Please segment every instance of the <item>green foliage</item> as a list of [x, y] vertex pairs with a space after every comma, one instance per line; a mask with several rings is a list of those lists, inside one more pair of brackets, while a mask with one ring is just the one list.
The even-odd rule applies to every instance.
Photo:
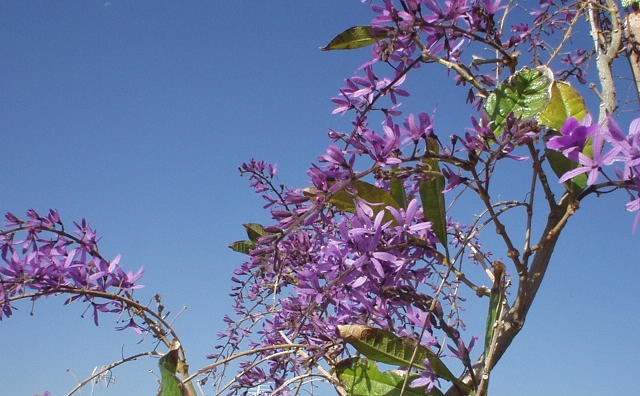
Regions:
[[553, 81], [553, 72], [547, 67], [541, 66], [535, 69], [523, 68], [518, 71], [508, 79], [499, 85], [491, 95], [487, 98], [484, 107], [490, 121], [494, 122], [493, 130], [497, 137], [501, 135], [507, 118], [511, 112], [517, 118], [521, 117], [525, 119], [537, 117], [547, 106], [551, 97], [551, 85]]
[[496, 259], [493, 266], [493, 276], [494, 278], [490, 296], [489, 310], [486, 323], [485, 348], [485, 353], [486, 355], [493, 338], [497, 321], [499, 320], [505, 291], [505, 264]]
[[229, 248], [236, 252], [245, 254], [249, 254], [250, 250], [256, 247], [255, 243], [251, 241], [243, 240], [239, 241], [236, 241], [230, 244]]
[[[360, 180], [355, 180], [349, 187], [337, 192], [329, 201], [339, 209], [348, 212], [355, 212], [356, 208], [356, 199], [359, 198], [371, 204], [371, 207], [375, 215], [384, 210], [386, 206], [390, 206], [399, 209], [401, 205], [392, 194], [370, 183]], [[383, 219], [386, 221], [392, 221], [393, 217], [388, 211]], [[347, 191], [352, 187], [356, 191]]]
[[392, 176], [390, 183], [390, 191], [393, 198], [402, 208], [406, 208], [408, 204], [403, 180], [396, 177]]
[[[447, 227], [445, 199], [443, 191], [445, 188], [445, 179], [443, 174], [429, 176], [427, 180], [421, 182], [419, 186], [419, 193], [422, 201], [424, 217], [433, 223], [433, 230], [443, 246], [447, 249]], [[433, 172], [440, 172], [439, 166], [437, 160], [427, 160], [426, 163]]]
[[502, 297], [502, 293], [494, 293], [493, 290], [490, 296], [489, 311], [487, 317], [486, 325], [485, 342], [485, 351], [488, 351], [490, 345], [493, 338], [495, 328], [499, 315], [499, 309], [501, 305]]
[[[430, 367], [437, 376], [452, 382], [468, 391], [467, 386], [457, 379], [437, 355], [427, 347], [420, 345], [413, 339], [398, 336], [386, 330], [362, 325], [340, 325], [338, 329], [341, 337], [369, 359], [392, 365], [406, 367], [412, 363], [412, 367], [417, 369], [426, 370], [425, 361], [429, 361]], [[412, 362], [414, 350], [416, 354]]]
[[555, 81], [551, 87], [551, 97], [547, 106], [538, 118], [541, 124], [549, 128], [559, 131], [569, 117], [573, 117], [581, 121], [588, 111], [584, 100], [580, 93], [572, 87], [569, 83], [561, 81]]
[[246, 228], [247, 235], [252, 242], [258, 242], [258, 238], [265, 236], [270, 235], [271, 234], [265, 231], [263, 226], [259, 224], [255, 223], [248, 223], [242, 225]]
[[[541, 124], [553, 130], [558, 131], [560, 130], [568, 118], [573, 117], [581, 121], [588, 112], [584, 99], [568, 82], [555, 81], [551, 88], [551, 98], [548, 105], [538, 118]], [[545, 154], [554, 173], [559, 177], [580, 165], [570, 160], [560, 153], [553, 150], [545, 150]], [[573, 194], [578, 194], [586, 188], [587, 184], [587, 175], [582, 174], [565, 183], [565, 187]], [[592, 146], [589, 140], [583, 151], [588, 155], [591, 154]]]
[[331, 42], [320, 49], [324, 51], [335, 50], [356, 49], [374, 44], [381, 39], [385, 38], [385, 34], [374, 34], [371, 26], [356, 26], [348, 29], [339, 34], [331, 40]]
[[230, 244], [228, 247], [237, 252], [245, 254], [249, 254], [250, 250], [256, 247], [256, 245], [259, 239], [264, 236], [273, 235], [272, 233], [265, 231], [263, 226], [259, 224], [255, 223], [242, 224], [245, 228], [249, 240], [244, 240], [236, 241]]
[[185, 394], [179, 380], [175, 375], [179, 358], [179, 351], [176, 349], [172, 349], [159, 360], [159, 364], [161, 377], [161, 387], [158, 396], [185, 396]]
[[[378, 369], [376, 363], [364, 358], [351, 358], [340, 362], [336, 367], [336, 374], [342, 385], [347, 391], [350, 396], [423, 396], [428, 395], [439, 396], [444, 394], [438, 389], [434, 387], [431, 392], [426, 393], [424, 387], [420, 388], [412, 388], [407, 386], [402, 394], [402, 389], [405, 378], [400, 375], [390, 371], [382, 372]], [[419, 377], [415, 374], [409, 376], [409, 382]]]

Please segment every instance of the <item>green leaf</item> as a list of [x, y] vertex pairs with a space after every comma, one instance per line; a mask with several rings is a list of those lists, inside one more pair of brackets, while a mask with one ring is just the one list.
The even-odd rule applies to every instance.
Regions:
[[263, 226], [259, 224], [255, 223], [246, 223], [248, 224], [243, 224], [246, 230], [248, 238], [253, 242], [257, 242], [259, 238], [265, 236], [269, 235], [271, 234], [265, 231]]
[[498, 317], [498, 309], [500, 305], [501, 299], [501, 295], [497, 293], [492, 292], [490, 296], [489, 312], [487, 318], [486, 324], [485, 343], [485, 351], [487, 351], [492, 341], [496, 322]]
[[170, 351], [159, 359], [159, 363], [161, 379], [161, 385], [157, 396], [196, 396], [196, 392], [195, 389], [190, 381], [183, 385], [180, 379], [175, 375], [178, 371], [178, 366], [181, 365], [179, 347], [180, 349], [180, 343], [174, 340], [171, 345]]
[[401, 208], [406, 208], [408, 204], [403, 180], [400, 179], [394, 176], [392, 176], [390, 183], [390, 189], [391, 195]]
[[581, 121], [588, 112], [584, 99], [577, 90], [574, 89], [569, 83], [561, 81], [555, 81], [551, 87], [551, 97], [549, 102], [545, 109], [539, 116], [539, 121], [546, 127], [559, 131], [569, 117], [573, 117]]
[[[548, 159], [551, 167], [554, 172], [559, 178], [567, 172], [579, 166], [580, 165], [565, 157], [562, 153], [554, 150], [547, 149], [545, 151], [545, 155]], [[574, 178], [564, 183], [564, 184], [568, 191], [574, 195], [576, 195], [583, 191], [586, 187], [588, 178], [586, 174], [581, 174]]]
[[243, 225], [246, 231], [249, 240], [244, 240], [236, 241], [229, 245], [229, 248], [239, 253], [248, 254], [251, 249], [255, 248], [257, 243], [260, 238], [265, 236], [274, 235], [274, 233], [265, 231], [264, 227], [262, 225], [255, 223], [248, 223]]
[[502, 134], [508, 115], [513, 112], [515, 117], [520, 117], [527, 119], [538, 116], [547, 106], [551, 97], [551, 85], [553, 81], [553, 73], [547, 66], [541, 66], [535, 69], [525, 68], [518, 71], [507, 80], [500, 84], [491, 94], [485, 103], [484, 108], [488, 116], [489, 120], [494, 122], [493, 130], [497, 137]]
[[[588, 112], [584, 99], [569, 83], [557, 81], [553, 83], [551, 90], [552, 95], [549, 103], [539, 117], [541, 123], [552, 130], [559, 131], [570, 116], [582, 121]], [[549, 161], [549, 163], [555, 174], [560, 177], [567, 172], [580, 166], [563, 155], [563, 154], [553, 150], [546, 150], [545, 154]], [[586, 188], [587, 184], [587, 174], [582, 174], [565, 183], [567, 190], [574, 195], [578, 194]], [[592, 156], [592, 140], [589, 138], [583, 149], [583, 153], [588, 156]]]
[[179, 353], [178, 349], [172, 349], [159, 360], [161, 379], [161, 387], [158, 396], [183, 396], [183, 388], [180, 384], [180, 380], [175, 376], [179, 357]]
[[382, 329], [361, 325], [340, 325], [338, 328], [340, 336], [347, 342], [368, 358], [383, 363], [399, 366], [408, 367], [414, 352], [417, 347], [417, 354], [412, 366], [418, 369], [425, 370], [424, 361], [428, 359], [432, 370], [438, 376], [454, 383], [468, 391], [467, 386], [456, 378], [453, 374], [434, 352], [424, 346], [418, 344], [415, 340], [405, 337], [400, 337], [388, 331]]
[[[336, 374], [342, 386], [346, 389], [349, 396], [401, 396], [402, 387], [404, 382], [404, 377], [393, 372], [380, 372], [375, 362], [362, 358], [351, 358], [340, 362], [336, 367]], [[411, 396], [423, 396], [428, 395], [439, 396], [444, 395], [440, 390], [434, 387], [431, 392], [425, 393], [425, 387], [417, 388], [406, 387], [402, 395]], [[409, 381], [419, 377], [416, 375], [410, 375]]]
[[[423, 213], [425, 218], [433, 223], [433, 230], [445, 249], [448, 247], [447, 240], [446, 204], [443, 191], [445, 188], [445, 177], [441, 174], [432, 176], [427, 180], [421, 182], [419, 186], [419, 192], [423, 208]], [[433, 172], [441, 172], [437, 160], [427, 160], [425, 162]]]
[[[362, 199], [370, 203], [375, 216], [381, 211], [385, 210], [385, 206], [391, 206], [397, 209], [401, 207], [392, 194], [370, 183], [360, 180], [355, 180], [350, 186], [336, 193], [329, 201], [332, 204], [341, 210], [348, 212], [355, 212], [356, 206], [356, 198]], [[391, 213], [387, 212], [384, 217], [384, 221], [390, 221], [394, 219]], [[347, 191], [351, 186], [355, 191]]]
[[[384, 208], [384, 206], [391, 206], [399, 210], [400, 205], [389, 192], [370, 183], [360, 180], [356, 180], [352, 184], [357, 191], [357, 196], [362, 199], [370, 203], [380, 203], [378, 211]], [[376, 211], [375, 207], [373, 211]]]
[[355, 26], [344, 31], [332, 39], [330, 43], [320, 49], [324, 51], [333, 50], [342, 50], [359, 48], [371, 45], [386, 37], [386, 34], [380, 33], [375, 35], [371, 26]]
[[246, 240], [241, 240], [243, 241], [236, 241], [230, 244], [229, 247], [230, 248], [235, 251], [239, 253], [248, 254], [251, 249], [255, 248], [256, 244], [254, 242]]
[[502, 261], [496, 260], [493, 265], [493, 285], [491, 289], [489, 308], [486, 324], [485, 343], [485, 356], [487, 356], [489, 347], [492, 341], [496, 324], [500, 317], [502, 306], [503, 297], [505, 292], [505, 271], [506, 267]]
[[342, 211], [354, 213], [355, 211], [355, 200], [354, 195], [348, 192], [343, 189], [335, 193], [329, 201], [332, 204]]

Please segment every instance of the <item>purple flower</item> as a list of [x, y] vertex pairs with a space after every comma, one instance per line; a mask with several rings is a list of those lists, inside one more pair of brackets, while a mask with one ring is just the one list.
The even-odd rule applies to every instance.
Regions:
[[631, 122], [628, 135], [621, 130], [619, 125], [611, 115], [607, 119], [607, 124], [608, 128], [606, 129], [605, 138], [613, 147], [617, 149], [618, 155], [613, 160], [616, 162], [622, 162], [624, 166], [624, 170], [621, 176], [621, 180], [630, 180], [638, 173], [634, 170], [640, 165], [640, 118], [635, 119]]
[[443, 175], [447, 181], [447, 184], [442, 192], [444, 193], [449, 192], [456, 188], [459, 185], [467, 180], [466, 178], [461, 176], [461, 171], [458, 169], [457, 173], [455, 173], [446, 165], [444, 165], [442, 171]]
[[478, 337], [472, 337], [469, 343], [468, 348], [465, 344], [460, 337], [456, 342], [457, 348], [450, 345], [447, 346], [450, 351], [453, 352], [454, 356], [463, 361], [467, 360], [469, 358], [469, 354], [473, 348]]
[[640, 198], [631, 201], [626, 204], [626, 210], [630, 212], [637, 212], [634, 222], [633, 227], [633, 232], [634, 234], [637, 230], [638, 224], [640, 220]]
[[588, 138], [598, 133], [600, 129], [600, 125], [591, 125], [592, 121], [591, 115], [587, 114], [584, 118], [582, 124], [574, 117], [569, 117], [559, 132], [562, 135], [552, 137], [547, 144], [547, 148], [562, 152], [568, 158], [575, 162], [579, 162], [579, 154], [584, 148]]
[[404, 122], [406, 130], [402, 130], [403, 134], [407, 135], [410, 140], [416, 143], [421, 140], [433, 135], [433, 125], [429, 116], [427, 113], [422, 112], [418, 116], [416, 121], [416, 117], [414, 114], [410, 114]]
[[485, 0], [484, 3], [485, 3], [484, 7], [487, 14], [492, 15], [496, 14], [499, 11], [507, 7], [506, 5], [501, 5], [501, 0]]
[[419, 378], [415, 379], [410, 383], [410, 387], [414, 388], [418, 388], [425, 387], [425, 392], [427, 393], [431, 392], [434, 387], [438, 384], [438, 379], [435, 373], [431, 368], [429, 360], [425, 358], [424, 364], [427, 369], [420, 372]]
[[128, 323], [122, 326], [116, 327], [115, 329], [119, 331], [126, 330], [124, 329], [130, 328], [136, 333], [139, 335], [142, 335], [144, 331], [135, 321], [132, 317], [128, 322]]
[[604, 137], [599, 128], [591, 135], [593, 138], [593, 156], [590, 157], [581, 152], [577, 152], [577, 162], [582, 165], [565, 173], [559, 180], [562, 183], [584, 173], [588, 173], [587, 185], [591, 186], [596, 183], [602, 166], [611, 165], [615, 159], [619, 149], [615, 147], [606, 153], [603, 153], [603, 149]]

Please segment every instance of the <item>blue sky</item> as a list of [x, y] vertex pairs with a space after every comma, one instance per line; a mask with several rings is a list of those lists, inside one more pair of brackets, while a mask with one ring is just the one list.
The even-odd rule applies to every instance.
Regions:
[[[261, 202], [238, 175], [237, 166], [252, 157], [278, 162], [282, 181], [303, 186], [307, 167], [326, 147], [326, 130], [347, 125], [349, 117], [331, 116], [331, 97], [368, 55], [367, 50], [330, 53], [318, 51], [333, 35], [350, 26], [368, 23], [372, 16], [367, 6], [355, 0], [326, 0], [319, 2], [267, 1], [195, 1], [186, 3], [167, 1], [66, 1], [0, 2], [0, 128], [2, 139], [0, 211], [23, 213], [29, 208], [57, 208], [68, 223], [86, 216], [103, 237], [102, 250], [107, 257], [121, 253], [127, 269], [145, 268], [143, 300], [159, 292], [173, 312], [189, 307], [175, 320], [194, 368], [205, 365], [225, 313], [229, 313], [229, 276], [243, 258], [226, 248], [230, 242], [244, 237], [241, 223], [268, 221]], [[492, 395], [630, 394], [640, 389], [633, 379], [639, 365], [638, 316], [640, 263], [634, 251], [639, 237], [630, 233], [633, 217], [625, 212], [621, 195], [588, 201], [566, 231], [526, 326], [493, 374]], [[26, 396], [46, 390], [62, 396], [95, 367], [107, 364], [130, 352], [148, 348], [149, 342], [138, 345], [134, 334], [113, 332], [108, 316], [97, 329], [90, 318], [81, 318], [84, 306], [62, 306], [62, 299], [52, 298], [34, 305], [20, 304], [21, 311], [0, 323], [2, 350], [0, 385], [6, 395]], [[424, 111], [438, 106], [437, 122], [443, 129], [464, 127], [468, 118], [455, 109], [467, 92], [455, 89], [442, 71], [433, 71], [426, 80]], [[156, 391], [155, 360], [147, 359], [115, 371], [116, 383], [94, 394], [154, 395]]]

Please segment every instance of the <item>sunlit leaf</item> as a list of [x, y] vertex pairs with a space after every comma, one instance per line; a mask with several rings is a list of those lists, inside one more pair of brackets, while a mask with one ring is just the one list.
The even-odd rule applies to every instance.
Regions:
[[255, 223], [248, 223], [242, 225], [246, 228], [247, 235], [252, 242], [257, 242], [259, 238], [264, 236], [269, 235], [269, 233], [265, 231], [263, 226], [259, 224]]
[[236, 241], [230, 244], [229, 247], [230, 248], [235, 251], [240, 253], [247, 254], [248, 254], [251, 249], [255, 248], [256, 244], [254, 242], [246, 240], [242, 240], [244, 241]]
[[356, 188], [358, 197], [368, 202], [373, 203], [379, 203], [383, 206], [391, 206], [395, 208], [400, 208], [400, 205], [389, 192], [370, 183], [361, 180], [357, 180], [353, 182], [353, 186]]
[[179, 353], [180, 343], [176, 341], [173, 341], [169, 352], [160, 358], [159, 362], [161, 381], [160, 380], [161, 386], [157, 396], [196, 396], [195, 389], [192, 383], [188, 382], [183, 385], [180, 380], [176, 375], [180, 362], [180, 357]]
[[337, 192], [333, 195], [329, 201], [330, 203], [342, 211], [354, 213], [356, 208], [355, 198], [354, 195], [348, 192], [343, 189]]
[[[557, 81], [552, 86], [552, 94], [550, 102], [543, 112], [540, 114], [539, 119], [542, 124], [553, 130], [558, 131], [562, 128], [568, 118], [573, 117], [579, 120], [583, 120], [588, 111], [584, 100], [578, 91], [573, 88], [569, 83]], [[546, 150], [545, 154], [555, 174], [560, 177], [569, 171], [580, 165], [565, 157], [563, 154], [553, 150]], [[564, 183], [568, 191], [575, 195], [583, 191], [587, 184], [587, 174], [582, 174]], [[583, 153], [588, 156], [592, 156], [592, 140], [588, 139], [583, 149]]]
[[341, 337], [369, 359], [379, 362], [397, 366], [406, 367], [411, 363], [414, 352], [417, 348], [417, 353], [412, 366], [418, 369], [425, 370], [424, 360], [429, 360], [431, 368], [436, 375], [467, 389], [469, 388], [458, 380], [435, 353], [426, 347], [418, 344], [415, 340], [404, 337], [400, 337], [388, 331], [381, 329], [363, 325], [340, 325], [338, 329]]
[[158, 396], [183, 396], [183, 388], [180, 384], [180, 380], [175, 376], [179, 357], [179, 353], [177, 349], [173, 349], [166, 354], [159, 360], [161, 379], [161, 387]]
[[248, 223], [243, 225], [245, 228], [249, 240], [244, 240], [236, 241], [230, 244], [229, 248], [239, 253], [248, 254], [251, 249], [255, 248], [257, 243], [260, 238], [265, 236], [274, 235], [274, 232], [269, 232], [265, 230], [264, 226], [256, 223]]
[[508, 115], [513, 112], [515, 117], [521, 117], [525, 119], [533, 118], [539, 115], [549, 103], [551, 96], [551, 85], [553, 81], [553, 73], [547, 66], [541, 66], [535, 69], [525, 68], [518, 71], [508, 79], [499, 85], [490, 95], [485, 103], [484, 108], [488, 116], [489, 120], [494, 122], [494, 132], [498, 137], [502, 134]]
[[486, 354], [492, 341], [497, 321], [499, 320], [502, 303], [505, 291], [505, 264], [496, 259], [493, 266], [493, 284], [491, 290], [488, 315], [487, 315], [485, 339], [485, 352]]
[[[342, 386], [346, 389], [349, 396], [400, 396], [405, 378], [402, 376], [393, 372], [381, 372], [378, 368], [375, 362], [362, 358], [353, 358], [342, 361], [336, 366], [336, 373], [340, 381]], [[432, 391], [428, 393], [425, 392], [425, 388], [412, 388], [407, 386], [402, 394], [408, 396], [423, 396], [428, 395], [439, 396], [444, 394], [440, 390], [434, 387]], [[409, 382], [418, 377], [417, 375], [410, 375]]]
[[[399, 209], [401, 206], [389, 192], [370, 183], [360, 180], [356, 180], [348, 187], [336, 193], [329, 201], [339, 209], [348, 212], [355, 212], [356, 206], [356, 198], [359, 198], [371, 204], [375, 216], [387, 206], [390, 206]], [[394, 220], [392, 216], [388, 211], [383, 219], [386, 221]]]
[[[426, 180], [421, 182], [419, 186], [419, 191], [423, 208], [423, 213], [425, 218], [433, 223], [433, 230], [438, 238], [445, 248], [447, 247], [447, 232], [446, 209], [445, 199], [443, 191], [445, 188], [445, 177], [441, 174], [431, 176]], [[440, 172], [437, 160], [427, 160], [425, 162], [433, 172]]]
[[569, 117], [573, 117], [581, 121], [588, 111], [584, 100], [580, 93], [572, 87], [569, 83], [562, 81], [555, 81], [551, 87], [551, 97], [549, 102], [545, 109], [539, 116], [539, 121], [546, 127], [559, 131]]
[[495, 326], [497, 318], [498, 312], [498, 308], [500, 304], [501, 296], [498, 294], [493, 293], [490, 295], [489, 312], [487, 318], [486, 324], [485, 341], [485, 352], [489, 347], [493, 338]]
[[393, 198], [402, 208], [406, 208], [408, 204], [403, 180], [400, 179], [394, 176], [392, 176], [390, 183], [390, 191]]
[[371, 45], [384, 38], [385, 34], [376, 32], [375, 35], [371, 26], [355, 26], [344, 31], [332, 39], [330, 43], [320, 49], [324, 51], [331, 50], [336, 50], [355, 49]]

